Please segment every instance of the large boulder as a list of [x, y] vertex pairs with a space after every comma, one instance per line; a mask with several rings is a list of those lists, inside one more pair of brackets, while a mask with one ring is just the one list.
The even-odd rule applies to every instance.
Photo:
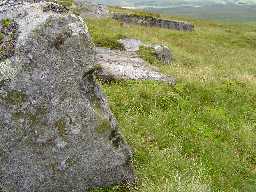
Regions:
[[[4, 39], [10, 35], [13, 50], [5, 54], [0, 61], [0, 191], [20, 191], [24, 192], [39, 191], [86, 191], [91, 188], [134, 181], [133, 171], [131, 163], [131, 153], [130, 149], [119, 133], [117, 123], [109, 108], [105, 97], [96, 83], [93, 74], [95, 67], [95, 49], [85, 24], [80, 18], [68, 13], [63, 9], [57, 9], [58, 4], [40, 3], [32, 4], [28, 3], [10, 4], [6, 1], [0, 5], [0, 18], [3, 25], [1, 30], [5, 30]], [[12, 26], [16, 26], [15, 31]]]
[[171, 85], [176, 85], [176, 79], [170, 76], [161, 73], [157, 68], [152, 66], [148, 63], [138, 56], [136, 52], [129, 51], [111, 50], [107, 48], [102, 48], [98, 47], [96, 50], [97, 54], [96, 55], [96, 61], [99, 66], [97, 72], [98, 77], [105, 82], [117, 81], [122, 80], [151, 80], [163, 82], [167, 83]]

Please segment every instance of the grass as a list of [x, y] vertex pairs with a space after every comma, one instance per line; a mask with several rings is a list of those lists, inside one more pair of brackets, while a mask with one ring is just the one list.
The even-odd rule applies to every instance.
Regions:
[[150, 64], [159, 65], [161, 65], [162, 64], [160, 60], [159, 62], [159, 59], [158, 59], [154, 49], [150, 47], [141, 46], [139, 49], [139, 51], [137, 53], [138, 55]]
[[211, 191], [223, 191], [227, 192], [240, 191], [252, 192], [256, 191], [256, 70], [256, 40], [256, 24], [235, 25], [210, 22], [190, 19], [196, 26], [194, 32], [180, 32], [171, 30], [123, 24], [109, 19], [98, 20], [90, 18], [87, 22], [93, 39], [106, 38], [114, 39], [115, 36], [123, 35], [129, 38], [136, 38], [148, 43], [163, 43], [172, 49], [175, 59], [171, 65], [163, 65], [155, 60], [149, 50], [141, 49], [139, 54], [166, 74], [177, 77], [177, 84], [174, 88], [166, 84], [149, 81], [142, 82], [136, 81], [127, 81], [101, 85], [108, 97], [112, 109], [120, 124], [121, 130], [134, 152], [134, 161], [135, 171], [138, 178], [135, 186], [125, 189], [121, 187], [108, 188], [95, 190], [100, 192], [135, 191], [143, 192], [182, 191], [186, 192]]
[[2, 26], [6, 28], [7, 28], [11, 25], [12, 21], [11, 19], [7, 18], [6, 19], [2, 19], [1, 22]]
[[96, 46], [110, 48], [110, 49], [114, 49], [123, 50], [124, 48], [122, 44], [117, 41], [119, 40], [126, 37], [126, 36], [120, 33], [108, 33], [108, 35], [102, 35], [105, 33], [103, 27], [102, 30], [98, 30], [94, 24], [92, 19], [89, 20], [93, 22], [87, 23], [91, 31], [94, 31], [93, 36], [94, 42]]

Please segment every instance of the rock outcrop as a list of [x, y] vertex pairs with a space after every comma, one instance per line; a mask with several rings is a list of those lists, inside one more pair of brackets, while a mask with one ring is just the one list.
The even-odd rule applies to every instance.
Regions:
[[27, 3], [11, 4], [7, 1], [0, 6], [0, 20], [9, 19], [5, 26], [7, 30], [10, 24], [15, 24], [17, 33], [12, 42], [14, 50], [0, 60], [0, 191], [14, 191], [31, 192], [60, 191], [64, 192], [77, 191], [86, 191], [91, 188], [116, 184], [133, 182], [134, 178], [131, 162], [131, 151], [119, 132], [117, 123], [109, 108], [105, 97], [96, 83], [93, 74], [95, 70], [95, 49], [84, 23], [80, 18], [66, 12], [60, 13], [56, 4], [42, 3], [31, 4]]
[[114, 13], [112, 17], [113, 19], [126, 23], [136, 24], [153, 27], [158, 27], [162, 28], [173, 29], [181, 31], [186, 31], [190, 32], [194, 30], [194, 25], [192, 24], [180, 21], [176, 21], [166, 20], [160, 18], [156, 18], [151, 16], [144, 16], [133, 14], [126, 14]]
[[110, 15], [109, 11], [107, 7], [108, 6], [106, 6], [102, 4], [97, 4], [94, 2], [90, 0], [75, 0], [76, 8], [76, 9], [78, 13], [81, 17], [93, 17], [102, 18], [109, 17]]
[[141, 41], [137, 39], [121, 39], [117, 41], [122, 44], [125, 50], [131, 52], [135, 52], [139, 50], [140, 46], [141, 46], [143, 45], [142, 41]]
[[152, 80], [165, 82], [169, 84], [174, 85], [176, 82], [175, 78], [165, 75], [159, 72], [157, 68], [152, 67], [137, 55], [136, 52], [126, 51], [112, 50], [105, 48], [97, 48], [96, 50], [97, 54], [96, 58], [97, 63], [100, 67], [98, 70], [98, 76], [105, 81], [122, 80], [129, 80], [127, 79], [136, 80]]
[[141, 41], [137, 39], [131, 39], [125, 38], [127, 39], [121, 39], [117, 41], [123, 46], [126, 51], [131, 52], [135, 52], [139, 51], [142, 46], [147, 48], [152, 49], [152, 54], [154, 54], [157, 58], [160, 61], [164, 64], [170, 64], [172, 61], [172, 53], [170, 49], [167, 46], [159, 44], [145, 44]]
[[155, 45], [151, 45], [151, 46], [154, 50], [155, 53], [157, 57], [162, 63], [166, 64], [170, 64], [172, 60], [172, 54], [170, 50], [167, 46], [157, 44]]

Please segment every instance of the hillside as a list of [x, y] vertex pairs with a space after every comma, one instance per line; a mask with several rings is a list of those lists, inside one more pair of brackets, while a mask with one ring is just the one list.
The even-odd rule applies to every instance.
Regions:
[[167, 0], [154, 1], [150, 0], [145, 0], [135, 1], [131, 0], [127, 1], [105, 0], [98, 0], [98, 2], [106, 4], [133, 8], [140, 9], [145, 9], [158, 12], [164, 14], [182, 16], [187, 16], [195, 18], [203, 19], [208, 20], [213, 20], [233, 22], [242, 22], [255, 21], [256, 17], [256, 1], [252, 0], [177, 0], [173, 1]]
[[141, 1], [133, 0], [119, 0], [121, 1], [115, 0], [97, 0], [97, 2], [108, 4], [124, 6], [124, 5], [135, 6], [162, 6], [181, 5], [200, 5], [219, 4], [223, 4], [221, 5], [228, 4], [236, 4], [245, 5], [243, 4], [251, 5], [256, 4], [256, 1], [254, 0], [139, 0]]
[[[175, 59], [170, 66], [152, 62], [152, 65], [157, 66], [163, 73], [177, 77], [178, 83], [173, 87], [163, 83], [132, 81], [124, 81], [102, 85], [111, 103], [111, 107], [119, 122], [123, 133], [134, 152], [134, 163], [138, 179], [135, 187], [128, 188], [122, 187], [115, 187], [98, 191], [139, 191], [143, 192], [152, 191], [158, 192], [169, 191], [255, 191], [256, 185], [255, 159], [256, 155], [255, 145], [256, 113], [256, 78], [255, 61], [256, 35], [256, 24], [246, 24], [238, 25], [217, 23], [191, 19], [189, 21], [195, 24], [195, 31], [190, 33], [132, 25], [122, 24], [111, 19], [100, 20], [91, 18], [86, 20], [93, 38], [96, 44], [107, 39], [113, 41], [121, 37], [136, 38], [151, 43], [161, 42], [169, 46], [173, 51]], [[130, 12], [131, 10], [112, 8], [112, 11]], [[149, 55], [142, 53], [143, 57], [147, 59]], [[188, 20], [184, 18], [167, 17], [184, 20]]]
[[[173, 16], [109, 6], [109, 12], [101, 5], [75, 4], [73, 0], [48, 0], [56, 1], [62, 5], [47, 2], [31, 3], [31, 0], [25, 2], [7, 1], [0, 5], [0, 174], [0, 191], [47, 191], [134, 192], [256, 192], [256, 23], [252, 22], [235, 24], [202, 20], [184, 16]], [[122, 67], [131, 63], [138, 69], [133, 76], [140, 70], [150, 75], [151, 71], [166, 79], [138, 80], [118, 79], [114, 75], [105, 81], [99, 74], [111, 56], [122, 58]], [[163, 63], [152, 50], [154, 43], [170, 49], [170, 62]], [[179, 21], [173, 29], [167, 28], [153, 27], [144, 22], [143, 17], [153, 21], [166, 20]], [[139, 18], [140, 24], [136, 24], [114, 20], [110, 13], [125, 13]], [[120, 40], [131, 39], [145, 43], [135, 51], [128, 54]], [[187, 25], [194, 24], [190, 31], [180, 30], [180, 24]], [[137, 67], [141, 63], [146, 66], [142, 68]], [[118, 58], [114, 63], [120, 64]], [[103, 188], [98, 186], [113, 186]]]

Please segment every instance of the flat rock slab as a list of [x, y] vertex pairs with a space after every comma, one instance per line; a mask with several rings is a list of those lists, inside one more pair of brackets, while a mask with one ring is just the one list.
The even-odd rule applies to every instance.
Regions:
[[135, 52], [131, 52], [115, 50], [111, 50], [107, 48], [101, 48], [97, 47], [96, 50], [96, 63], [101, 66], [101, 68], [98, 73], [98, 76], [107, 81], [116, 80], [129, 80], [127, 79], [136, 80], [153, 80], [165, 82], [171, 84], [175, 84], [176, 82], [175, 78], [167, 76], [161, 73], [155, 68], [151, 66], [137, 55]]
[[15, 51], [0, 60], [0, 191], [15, 192], [72, 192], [87, 191], [92, 188], [124, 183], [130, 183], [134, 181], [133, 169], [131, 162], [132, 152], [118, 131], [118, 125], [116, 120], [109, 108], [106, 98], [97, 84], [93, 74], [96, 69], [95, 56], [95, 48], [85, 24], [81, 18], [67, 12], [60, 13], [61, 8], [57, 8], [58, 4], [40, 3], [15, 3], [15, 1], [5, 1], [0, 8], [0, 19], [9, 19], [17, 24], [18, 35], [13, 42]]

